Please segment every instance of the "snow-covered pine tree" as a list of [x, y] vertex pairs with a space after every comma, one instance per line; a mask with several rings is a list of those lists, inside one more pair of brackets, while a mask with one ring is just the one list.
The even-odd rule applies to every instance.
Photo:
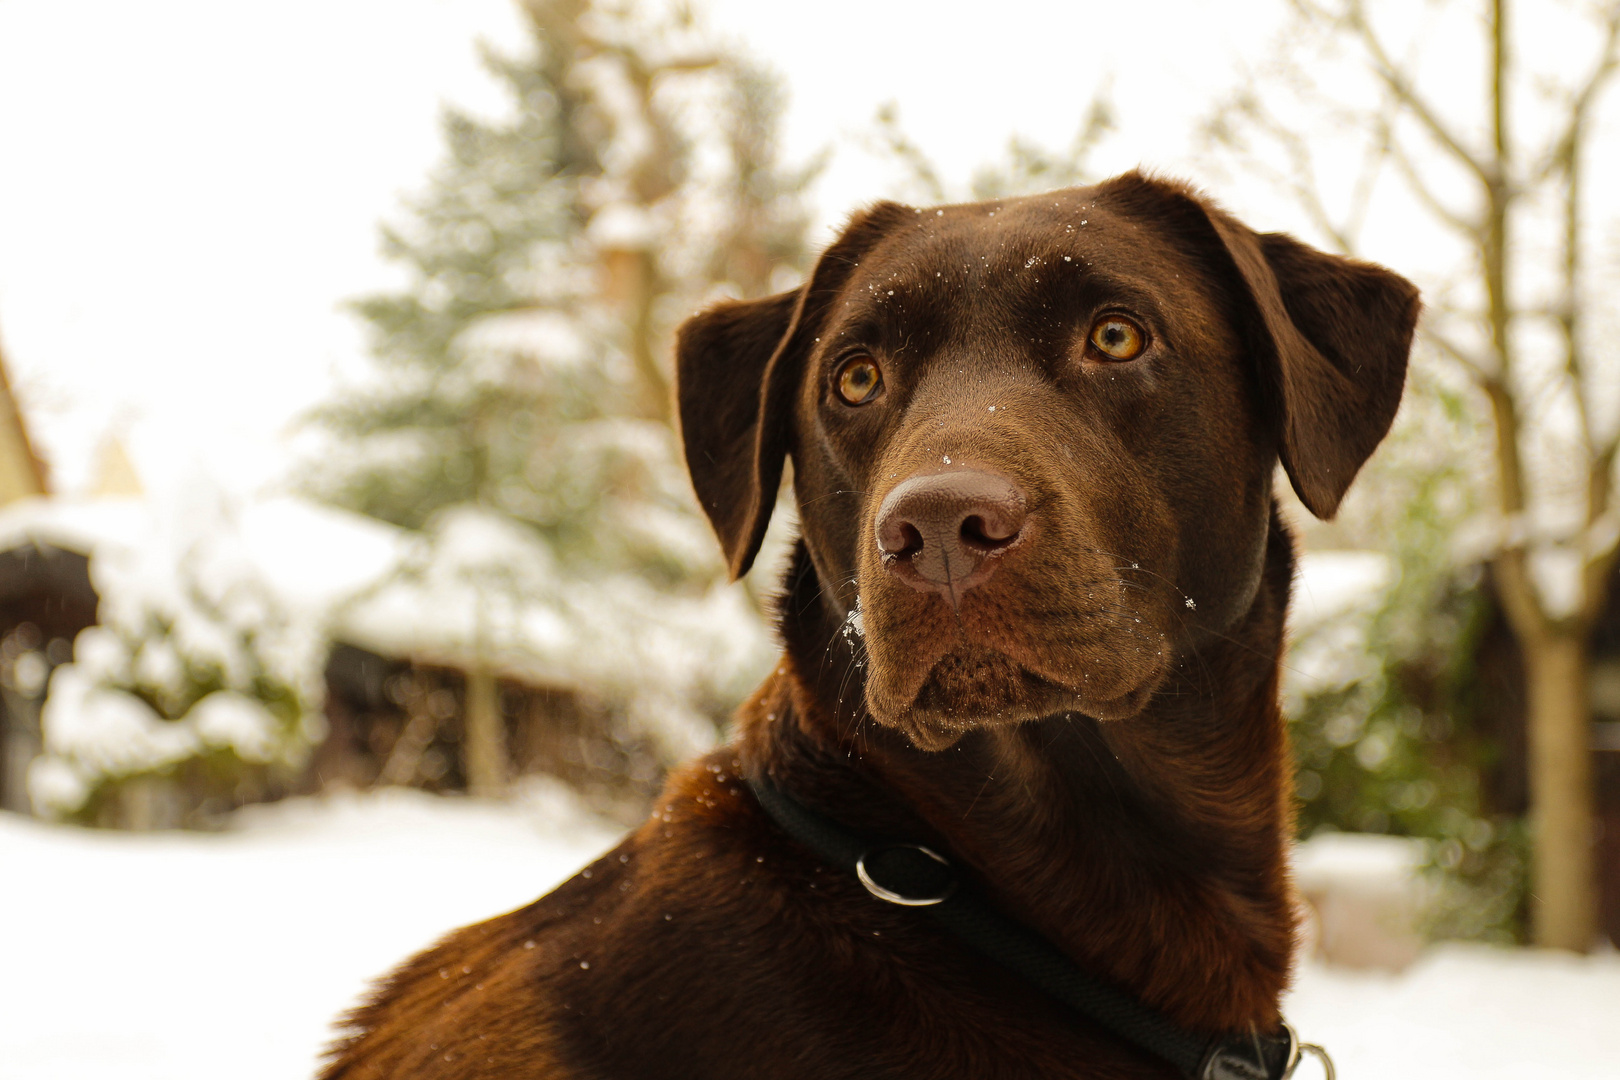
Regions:
[[[409, 273], [406, 287], [356, 304], [372, 332], [378, 378], [323, 407], [314, 417], [336, 440], [310, 484], [334, 502], [427, 534], [460, 567], [469, 535], [525, 536], [550, 576], [525, 578], [524, 597], [499, 596], [505, 630], [480, 625], [447, 645], [469, 659], [468, 712], [492, 713], [493, 666], [521, 669], [524, 652], [666, 744], [669, 757], [690, 752], [749, 686], [766, 658], [762, 623], [748, 605], [717, 591], [724, 574], [684, 473], [670, 417], [669, 348], [674, 323], [715, 294], [756, 295], [797, 279], [806, 255], [803, 191], [817, 168], [783, 169], [775, 139], [782, 94], [769, 74], [707, 35], [688, 8], [572, 0], [524, 0], [534, 45], [524, 56], [484, 55], [511, 97], [510, 114], [490, 121], [451, 111], [444, 122], [448, 155], [401, 224], [384, 229], [385, 253]], [[473, 788], [493, 791], [501, 775], [477, 764], [497, 759], [498, 719], [468, 715], [465, 750]], [[569, 626], [566, 643], [535, 641], [515, 631], [527, 618], [514, 604], [541, 608]], [[415, 567], [415, 581], [494, 579]], [[520, 529], [468, 527], [491, 517]]]

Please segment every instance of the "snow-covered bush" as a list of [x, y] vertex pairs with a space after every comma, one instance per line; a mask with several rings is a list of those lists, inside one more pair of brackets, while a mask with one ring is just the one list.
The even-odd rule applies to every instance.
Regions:
[[102, 539], [91, 556], [91, 575], [101, 599], [98, 625], [83, 631], [75, 644], [75, 660], [55, 670], [42, 713], [44, 753], [30, 769], [30, 796], [40, 813], [90, 822], [145, 826], [196, 823], [241, 802], [264, 797], [287, 784], [320, 731], [320, 675], [326, 647], [318, 613], [294, 609], [278, 596], [248, 552], [236, 515], [220, 494], [202, 486], [190, 496], [156, 514], [144, 534]]

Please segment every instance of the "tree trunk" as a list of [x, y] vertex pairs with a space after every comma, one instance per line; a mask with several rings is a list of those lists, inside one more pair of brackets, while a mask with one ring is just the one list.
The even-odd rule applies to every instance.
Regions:
[[672, 404], [669, 381], [659, 361], [659, 342], [655, 341], [656, 307], [659, 297], [657, 283], [658, 271], [655, 253], [648, 248], [637, 252], [635, 288], [628, 300], [626, 320], [631, 336], [630, 345], [632, 357], [643, 384], [644, 410], [647, 416], [667, 424], [671, 422]]
[[465, 705], [465, 727], [463, 739], [464, 761], [469, 793], [479, 797], [497, 797], [504, 792], [507, 778], [507, 761], [505, 727], [499, 704], [497, 683], [494, 674], [486, 669], [478, 668], [467, 673]]
[[1536, 945], [1585, 952], [1593, 946], [1596, 931], [1594, 886], [1592, 805], [1593, 797], [1590, 740], [1589, 662], [1584, 633], [1556, 630], [1524, 643], [1529, 702], [1528, 727], [1533, 860], [1531, 886], [1532, 938]]

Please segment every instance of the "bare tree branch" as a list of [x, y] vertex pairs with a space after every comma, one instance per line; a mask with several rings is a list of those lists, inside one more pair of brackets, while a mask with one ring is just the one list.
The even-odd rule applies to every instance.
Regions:
[[1578, 145], [1586, 127], [1593, 106], [1604, 87], [1620, 65], [1620, 3], [1609, 10], [1604, 21], [1604, 41], [1593, 69], [1568, 98], [1568, 121], [1559, 138], [1551, 144], [1545, 158], [1529, 171], [1533, 181], [1544, 181], [1564, 170]]
[[[1392, 104], [1386, 102], [1378, 112], [1380, 126], [1384, 128], [1379, 137], [1369, 142], [1363, 157], [1362, 165], [1352, 189], [1343, 227], [1344, 234], [1352, 238], [1358, 238], [1370, 207], [1373, 192], [1384, 163], [1394, 148], [1387, 122]], [[1347, 253], [1353, 250], [1353, 246], [1346, 246]]]
[[1426, 323], [1423, 330], [1424, 338], [1459, 365], [1482, 387], [1488, 382], [1497, 378], [1497, 374], [1475, 354], [1464, 348], [1438, 330], [1430, 323]]
[[[1226, 104], [1216, 119], [1206, 126], [1206, 135], [1237, 153], [1250, 170], [1260, 175], [1267, 183], [1289, 196], [1330, 246], [1345, 254], [1355, 254], [1358, 247], [1358, 231], [1386, 149], [1375, 140], [1368, 148], [1351, 199], [1350, 206], [1342, 221], [1329, 209], [1318, 182], [1311, 141], [1284, 123], [1251, 92], [1242, 92]], [[1288, 164], [1286, 169], [1275, 167], [1243, 140], [1228, 119], [1235, 114], [1275, 144]]]
[[1373, 73], [1434, 139], [1488, 186], [1500, 181], [1499, 166], [1482, 159], [1469, 149], [1427, 101], [1416, 90], [1410, 77], [1393, 62], [1367, 16], [1364, 0], [1350, 0], [1345, 10], [1345, 21], [1356, 33], [1372, 62], [1370, 66]]
[[1413, 193], [1429, 212], [1444, 224], [1466, 239], [1472, 241], [1478, 237], [1480, 222], [1476, 219], [1465, 216], [1453, 210], [1440, 199], [1415, 165], [1410, 154], [1391, 131], [1385, 137], [1387, 152], [1396, 169]]
[[876, 114], [874, 129], [870, 137], [880, 151], [900, 162], [908, 171], [910, 181], [919, 188], [926, 203], [940, 203], [946, 201], [946, 186], [932, 163], [921, 149], [909, 139], [899, 125], [897, 105], [891, 101], [881, 106]]
[[1620, 63], [1620, 3], [1611, 7], [1606, 21], [1604, 43], [1594, 69], [1571, 99], [1569, 121], [1555, 148], [1550, 172], [1564, 177], [1562, 208], [1563, 226], [1561, 272], [1562, 295], [1557, 317], [1564, 348], [1564, 367], [1571, 382], [1579, 420], [1582, 443], [1591, 469], [1602, 468], [1601, 486], [1595, 474], [1589, 478], [1588, 519], [1593, 522], [1606, 511], [1613, 452], [1595, 445], [1595, 427], [1586, 379], [1583, 334], [1584, 299], [1581, 288], [1581, 254], [1584, 139], [1593, 103]]

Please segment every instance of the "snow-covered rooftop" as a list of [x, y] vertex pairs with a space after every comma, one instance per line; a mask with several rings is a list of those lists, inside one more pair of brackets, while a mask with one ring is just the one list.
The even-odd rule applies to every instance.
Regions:
[[[93, 569], [97, 557], [149, 548], [167, 538], [180, 541], [195, 540], [225, 524], [238, 533], [248, 558], [281, 598], [306, 609], [333, 605], [375, 583], [398, 563], [405, 541], [403, 531], [366, 517], [291, 496], [278, 496], [237, 504], [217, 491], [197, 493], [202, 499], [166, 503], [135, 497], [105, 498], [34, 497], [0, 507], [0, 551], [30, 544], [48, 545], [91, 557]], [[199, 508], [198, 501], [214, 504]]]

